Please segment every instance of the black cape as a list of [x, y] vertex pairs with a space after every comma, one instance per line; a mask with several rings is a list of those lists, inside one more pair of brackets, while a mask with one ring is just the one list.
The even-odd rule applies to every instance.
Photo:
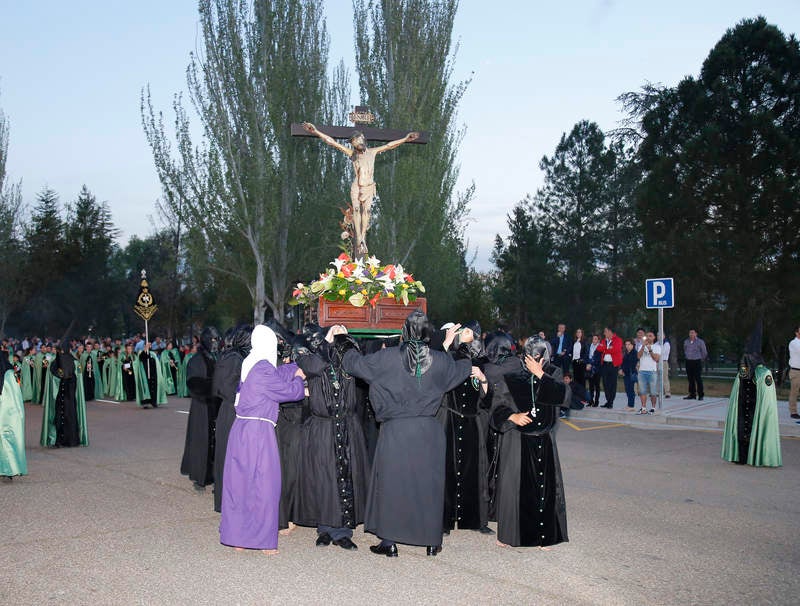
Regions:
[[381, 425], [373, 463], [365, 514], [365, 530], [387, 540], [414, 545], [441, 545], [442, 536], [446, 444], [441, 423], [435, 418], [444, 394], [459, 385], [471, 372], [470, 360], [455, 361], [446, 353], [430, 350], [431, 367], [418, 378], [404, 369], [402, 349], [393, 347], [365, 356], [351, 350], [344, 355], [344, 367], [347, 372], [366, 381], [370, 386], [370, 398], [377, 420]]
[[205, 351], [200, 351], [189, 360], [186, 371], [187, 387], [190, 393], [191, 400], [184, 451], [181, 464], [181, 473], [188, 476], [196, 485], [205, 486], [213, 482], [214, 436], [214, 427], [220, 401], [212, 394], [212, 380], [214, 369], [214, 360]]
[[[560, 368], [548, 363], [542, 378], [531, 382], [531, 375], [525, 371], [519, 358], [509, 358], [500, 365], [490, 365], [484, 370], [494, 389], [490, 422], [492, 427], [500, 434], [497, 449], [497, 462], [494, 479], [495, 483], [494, 503], [498, 528], [498, 540], [510, 546], [546, 546], [568, 541], [564, 490], [554, 431], [558, 423], [559, 408], [568, 404], [569, 391], [563, 382]], [[532, 411], [534, 392], [536, 400], [534, 421], [522, 428], [507, 420], [512, 413]]]
[[307, 398], [294, 402], [279, 403], [278, 419], [276, 427], [276, 437], [280, 459], [281, 479], [281, 494], [279, 506], [279, 529], [288, 528], [289, 522], [298, 522], [300, 517], [298, 507], [299, 480], [303, 458], [304, 436], [304, 422], [308, 415], [308, 407]]
[[84, 379], [75, 375], [75, 360], [70, 353], [58, 353], [49, 366], [49, 370], [54, 376], [61, 377], [55, 401], [55, 416], [56, 438], [54, 446], [59, 447], [74, 447], [80, 445], [80, 431], [78, 418], [76, 394], [76, 381]]
[[243, 358], [239, 350], [229, 349], [221, 354], [220, 359], [216, 362], [212, 382], [212, 394], [220, 403], [215, 425], [215, 443], [213, 468], [214, 486], [214, 510], [221, 513], [221, 507], [223, 484], [223, 473], [229, 433], [236, 416], [234, 404], [240, 381]]

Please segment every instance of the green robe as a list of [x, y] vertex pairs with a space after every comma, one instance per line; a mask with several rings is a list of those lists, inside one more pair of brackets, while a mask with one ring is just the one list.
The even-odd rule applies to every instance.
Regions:
[[[41, 446], [54, 446], [57, 438], [57, 431], [55, 423], [55, 405], [60, 383], [60, 379], [52, 373], [48, 372], [45, 387], [45, 396], [43, 402], [43, 420], [40, 441]], [[76, 391], [75, 396], [79, 429], [79, 439], [80, 445], [88, 445], [88, 436], [86, 414], [86, 407], [83, 384], [81, 377], [81, 367], [79, 362], [75, 359]]]
[[104, 363], [102, 372], [105, 391], [104, 396], [116, 399], [117, 379], [117, 369], [118, 363], [116, 357], [108, 356]]
[[[41, 352], [37, 352], [34, 356], [33, 398], [32, 403], [41, 404], [43, 399], [42, 382], [43, 362], [46, 356]], [[43, 371], [47, 371], [45, 367]]]
[[95, 399], [103, 398], [105, 394], [105, 384], [103, 380], [102, 372], [98, 363], [98, 350], [92, 350], [89, 355], [91, 355], [93, 367], [93, 374], [95, 381]]
[[170, 350], [163, 350], [160, 357], [161, 368], [164, 381], [165, 390], [168, 395], [174, 395], [177, 391], [177, 386], [173, 380], [170, 363], [171, 360], [177, 369], [176, 380], [180, 378], [180, 371], [181, 363], [179, 351], [174, 348]]
[[[136, 386], [136, 401], [139, 406], [144, 406], [142, 400], [151, 398], [150, 390], [147, 379], [146, 368], [139, 358], [140, 352], [136, 354], [136, 362], [133, 366]], [[157, 394], [153, 398], [157, 405], [162, 405], [167, 403], [167, 399], [161, 367], [158, 356], [151, 350], [148, 355], [156, 362], [155, 366], [157, 374]]]
[[21, 363], [21, 389], [23, 401], [32, 401], [34, 397], [34, 383], [32, 375], [34, 360], [35, 356], [29, 356], [24, 356]]
[[187, 353], [182, 362], [179, 368], [178, 376], [178, 380], [177, 393], [179, 397], [189, 397], [190, 395], [186, 383], [186, 370], [188, 362], [194, 354], [192, 353]]
[[0, 476], [8, 476], [27, 475], [27, 463], [25, 449], [25, 413], [21, 390], [15, 379], [13, 369], [5, 372], [3, 379], [3, 388], [0, 394]]
[[[754, 371], [754, 381], [756, 385], [756, 402], [746, 463], [750, 465], [775, 467], [782, 466], [778, 414], [774, 381], [770, 370], [760, 364]], [[729, 405], [723, 437], [721, 456], [726, 461], [739, 462], [739, 442], [737, 434], [739, 415], [739, 397], [740, 377], [736, 375], [729, 401]]]

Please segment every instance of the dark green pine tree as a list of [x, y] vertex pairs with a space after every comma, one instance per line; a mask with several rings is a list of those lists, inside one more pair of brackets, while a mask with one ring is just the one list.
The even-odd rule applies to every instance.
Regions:
[[26, 282], [31, 296], [24, 310], [22, 323], [29, 326], [39, 334], [53, 336], [64, 328], [63, 320], [57, 297], [57, 284], [63, 280], [68, 267], [65, 257], [64, 225], [61, 215], [58, 196], [51, 188], [45, 188], [37, 195], [25, 236], [26, 266]]
[[68, 206], [65, 227], [64, 258], [68, 266], [65, 273], [64, 287], [61, 299], [65, 308], [69, 308], [77, 330], [81, 334], [88, 334], [90, 327], [101, 334], [110, 334], [114, 324], [114, 307], [111, 301], [113, 294], [119, 292], [119, 281], [110, 271], [111, 259], [116, 247], [115, 241], [120, 231], [114, 226], [107, 202], [99, 203], [85, 184], [74, 203]]
[[562, 314], [563, 306], [559, 297], [553, 294], [562, 292], [563, 281], [557, 269], [558, 261], [554, 251], [554, 242], [550, 231], [541, 229], [530, 196], [513, 207], [507, 219], [509, 234], [505, 240], [498, 235], [495, 240], [495, 245], [491, 259], [499, 271], [495, 291], [495, 303], [499, 312], [500, 323], [507, 325], [517, 337], [526, 336], [542, 330], [563, 318]]
[[544, 185], [535, 196], [535, 215], [539, 230], [547, 233], [551, 240], [559, 274], [566, 285], [560, 296], [562, 319], [572, 325], [586, 325], [607, 301], [608, 285], [599, 263], [600, 252], [609, 244], [614, 245], [613, 235], [609, 232], [611, 215], [609, 209], [611, 199], [609, 187], [614, 169], [615, 156], [606, 147], [605, 136], [596, 123], [583, 120], [576, 124], [568, 135], [564, 133], [552, 157], [544, 156], [539, 165], [544, 172]]
[[767, 334], [772, 326], [781, 341], [791, 326], [791, 309], [798, 307], [800, 286], [800, 147], [800, 47], [798, 41], [761, 18], [744, 20], [724, 35], [705, 60], [699, 78], [686, 78], [675, 88], [661, 91], [641, 118], [643, 138], [639, 153], [644, 177], [636, 196], [647, 250], [655, 252], [647, 258], [660, 261], [676, 276], [680, 305], [675, 313], [684, 330], [690, 324], [700, 324], [708, 334], [738, 333], [741, 342], [756, 320], [763, 317]]

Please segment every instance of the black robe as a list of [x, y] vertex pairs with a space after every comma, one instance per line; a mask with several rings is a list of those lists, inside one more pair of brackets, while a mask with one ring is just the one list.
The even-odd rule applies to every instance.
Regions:
[[55, 409], [54, 420], [56, 431], [55, 447], [74, 447], [80, 445], [80, 435], [76, 396], [76, 382], [78, 378], [75, 373], [75, 359], [68, 353], [59, 353], [49, 365], [49, 369], [52, 374], [60, 378], [59, 386], [55, 401]]
[[215, 452], [213, 468], [214, 486], [214, 510], [221, 513], [221, 507], [223, 484], [223, 473], [229, 433], [236, 416], [234, 404], [240, 382], [243, 357], [240, 351], [234, 349], [230, 349], [222, 353], [215, 365], [212, 383], [212, 393], [220, 402], [215, 429]]
[[288, 528], [288, 524], [299, 520], [298, 503], [299, 481], [302, 463], [304, 442], [304, 422], [308, 415], [308, 407], [307, 398], [294, 402], [280, 403], [276, 428], [276, 437], [280, 459], [281, 479], [281, 494], [279, 506], [279, 529]]
[[[365, 438], [361, 420], [361, 408], [354, 378], [343, 372], [336, 375], [328, 357], [328, 343], [323, 343], [320, 352], [299, 357], [296, 361], [307, 377], [309, 393], [309, 416], [303, 427], [303, 452], [299, 477], [298, 514], [296, 521], [304, 525], [328, 526], [334, 528], [353, 528], [364, 521], [369, 469]], [[333, 384], [338, 381], [338, 390]]]
[[347, 372], [370, 383], [370, 398], [377, 420], [381, 425], [373, 463], [365, 513], [365, 530], [387, 540], [408, 544], [433, 546], [441, 544], [444, 492], [446, 443], [441, 423], [435, 418], [444, 394], [463, 382], [472, 370], [470, 360], [455, 361], [446, 353], [430, 350], [432, 362], [427, 372], [417, 377], [404, 370], [401, 348], [391, 347], [366, 356], [351, 350], [344, 355], [344, 367]]
[[82, 366], [82, 378], [84, 389], [84, 397], [87, 402], [95, 399], [96, 395], [102, 395], [100, 394], [95, 394], [95, 374], [97, 370], [94, 366], [94, 362], [89, 354], [86, 353], [85, 362]]
[[146, 351], [139, 352], [139, 360], [141, 364], [140, 372], [142, 372], [144, 381], [147, 383], [150, 396], [149, 398], [141, 398], [141, 405], [149, 404], [154, 407], [158, 407], [158, 371], [157, 367], [158, 361], [157, 355], [153, 357]]
[[[121, 370], [123, 387], [126, 402], [136, 400], [136, 382], [134, 372], [134, 364], [137, 364], [136, 354], [133, 353], [129, 355], [123, 355], [119, 362]], [[124, 365], [128, 365], [127, 369]]]
[[212, 393], [212, 380], [215, 362], [209, 354], [201, 350], [189, 360], [186, 371], [187, 387], [190, 392], [191, 400], [184, 451], [181, 464], [181, 473], [188, 476], [197, 486], [205, 486], [213, 482], [214, 438], [214, 428], [220, 400]]
[[[531, 382], [532, 375], [526, 372], [518, 358], [504, 360], [502, 366], [488, 365], [485, 371], [493, 388], [493, 397], [490, 424], [499, 434], [494, 501], [498, 529], [497, 536], [500, 542], [513, 546], [546, 546], [568, 541], [564, 491], [554, 432], [558, 422], [560, 406], [565, 406], [570, 391], [563, 382], [560, 368], [548, 363], [542, 378]], [[532, 423], [521, 428], [507, 419], [512, 413], [532, 411], [532, 388], [536, 395], [536, 414]]]
[[[488, 452], [487, 447], [488, 425], [488, 406], [491, 402], [490, 393], [484, 394], [481, 384], [470, 376], [465, 381], [446, 394], [438, 416], [444, 425], [447, 443], [445, 477], [444, 528], [449, 531], [455, 528], [476, 530], [487, 525], [489, 500], [488, 483]], [[456, 360], [462, 357], [455, 353]]]

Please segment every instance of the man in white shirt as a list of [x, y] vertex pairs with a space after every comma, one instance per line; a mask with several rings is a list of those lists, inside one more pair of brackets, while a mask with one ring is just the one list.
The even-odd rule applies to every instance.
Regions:
[[[661, 347], [656, 341], [653, 331], [646, 333], [643, 338], [641, 347], [638, 352], [639, 363], [638, 378], [639, 393], [641, 401], [641, 408], [638, 414], [655, 414], [655, 405], [657, 400], [658, 390], [658, 364], [661, 358]], [[649, 411], [647, 409], [647, 397], [649, 394], [651, 401], [651, 407]]]
[[[790, 392], [788, 401], [790, 416], [794, 419], [800, 419], [797, 409], [798, 394], [800, 393], [800, 325], [795, 327], [795, 338], [789, 342], [789, 364]], [[799, 425], [800, 421], [796, 421]]]

